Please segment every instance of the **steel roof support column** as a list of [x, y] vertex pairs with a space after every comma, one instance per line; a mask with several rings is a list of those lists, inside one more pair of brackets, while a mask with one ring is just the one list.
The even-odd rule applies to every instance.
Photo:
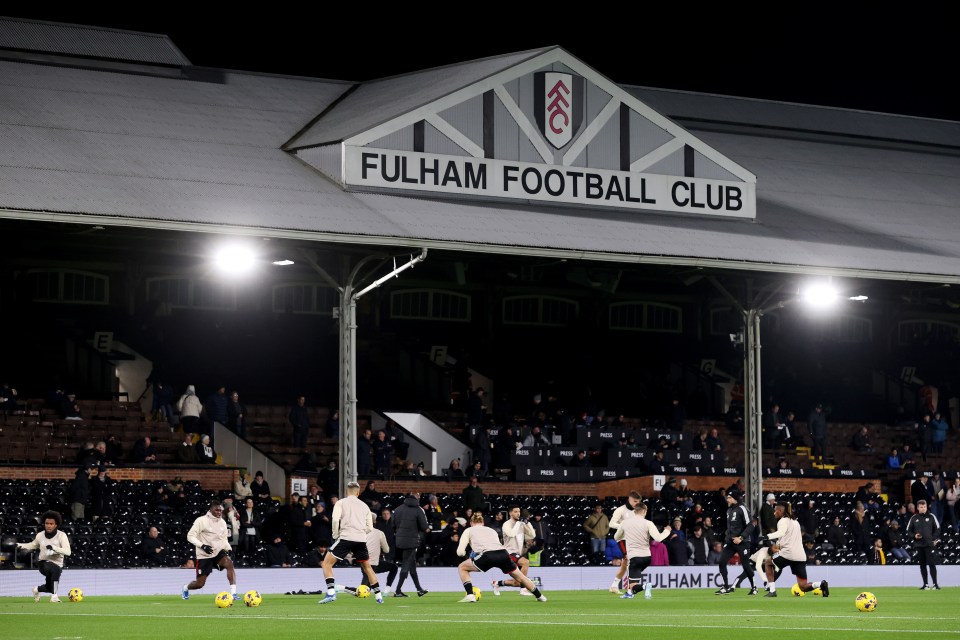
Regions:
[[757, 514], [762, 502], [762, 425], [761, 358], [760, 322], [763, 312], [759, 309], [746, 309], [743, 313], [745, 327], [744, 338], [745, 377], [744, 383], [745, 407], [745, 416], [744, 462], [745, 470], [745, 499], [752, 514]]

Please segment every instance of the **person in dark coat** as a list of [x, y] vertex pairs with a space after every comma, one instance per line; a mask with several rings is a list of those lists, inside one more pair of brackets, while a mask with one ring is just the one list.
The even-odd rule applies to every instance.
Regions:
[[227, 402], [227, 421], [226, 426], [237, 435], [241, 438], [245, 438], [246, 426], [246, 407], [239, 401], [239, 392], [233, 391]]
[[421, 586], [417, 572], [416, 556], [421, 540], [421, 534], [426, 533], [429, 529], [425, 513], [419, 504], [420, 494], [415, 492], [407, 496], [402, 504], [395, 510], [392, 518], [396, 540], [397, 549], [401, 556], [401, 570], [394, 597], [408, 597], [402, 591], [402, 586], [408, 574], [411, 575], [419, 597], [428, 593]]
[[101, 517], [112, 517], [114, 512], [114, 507], [116, 500], [116, 481], [108, 477], [106, 467], [99, 467], [97, 477], [91, 481], [91, 502], [92, 520], [95, 521]]
[[373, 440], [371, 445], [373, 453], [374, 465], [374, 473], [382, 477], [392, 475], [392, 471], [391, 467], [394, 448], [392, 443], [386, 436], [386, 431], [381, 430], [376, 432], [376, 436]]
[[305, 396], [300, 395], [297, 399], [296, 404], [291, 408], [288, 419], [293, 429], [292, 446], [301, 449], [305, 448], [307, 444], [310, 422], [309, 412], [305, 404]]
[[371, 465], [372, 437], [372, 431], [366, 428], [357, 439], [356, 449], [357, 469], [358, 476], [366, 476], [370, 474]]
[[76, 471], [75, 478], [71, 483], [68, 492], [68, 504], [70, 504], [72, 520], [80, 520], [84, 519], [86, 506], [90, 501], [90, 477], [97, 470], [97, 466], [83, 466]]

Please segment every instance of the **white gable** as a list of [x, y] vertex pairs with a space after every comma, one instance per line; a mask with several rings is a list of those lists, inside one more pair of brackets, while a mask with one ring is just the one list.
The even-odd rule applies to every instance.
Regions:
[[[299, 148], [295, 153], [349, 190], [395, 193], [408, 192], [442, 198], [505, 199], [590, 207], [606, 207], [754, 219], [756, 177], [562, 49], [552, 48], [495, 72], [483, 78], [337, 142], [322, 145], [322, 150]], [[314, 126], [322, 127], [323, 117]]]

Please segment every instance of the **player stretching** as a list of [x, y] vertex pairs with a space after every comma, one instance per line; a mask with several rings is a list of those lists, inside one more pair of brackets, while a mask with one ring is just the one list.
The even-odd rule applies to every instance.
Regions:
[[[398, 573], [399, 569], [398, 565], [386, 559], [385, 555], [391, 551], [383, 531], [376, 527], [367, 534], [366, 543], [369, 559], [374, 574], [388, 572], [387, 585], [382, 591], [388, 594], [392, 589], [392, 584]], [[345, 591], [356, 595], [357, 587], [337, 585], [337, 592]], [[369, 586], [369, 580], [364, 570], [360, 586]], [[372, 513], [372, 517], [375, 523], [376, 515]], [[378, 561], [376, 565], [372, 565], [375, 559]]]
[[[513, 561], [524, 576], [528, 576], [529, 562], [523, 555], [525, 547], [536, 538], [535, 530], [526, 519], [521, 520], [521, 510], [519, 506], [511, 506], [508, 513], [510, 518], [505, 521], [502, 527], [503, 544]], [[504, 580], [493, 580], [491, 584], [495, 596], [500, 596], [500, 587], [521, 587], [519, 594], [525, 596], [533, 595], [527, 588], [523, 587], [517, 580], [510, 579]]]
[[346, 491], [347, 496], [335, 503], [332, 515], [332, 534], [335, 539], [323, 561], [322, 568], [326, 583], [326, 597], [319, 601], [319, 605], [336, 601], [336, 587], [333, 566], [339, 560], [343, 560], [351, 552], [355, 561], [359, 562], [378, 603], [383, 604], [383, 596], [375, 573], [370, 565], [370, 557], [367, 545], [367, 534], [373, 530], [373, 517], [368, 505], [358, 498], [360, 487], [357, 482], [353, 481], [347, 484]]
[[238, 600], [242, 597], [237, 594], [235, 569], [228, 552], [232, 550], [228, 540], [228, 531], [226, 522], [223, 518], [223, 506], [218, 500], [210, 503], [208, 513], [196, 519], [186, 536], [188, 541], [196, 547], [196, 556], [197, 562], [195, 580], [185, 585], [182, 590], [182, 599], [189, 600], [189, 591], [202, 588], [213, 569], [222, 570], [226, 569], [230, 590], [234, 600]]
[[532, 593], [538, 601], [544, 602], [548, 600], [531, 581], [519, 570], [507, 551], [501, 543], [499, 535], [495, 530], [484, 525], [483, 513], [474, 513], [471, 517], [470, 525], [460, 538], [457, 554], [462, 557], [466, 555], [468, 545], [472, 550], [470, 557], [459, 564], [458, 571], [467, 595], [459, 602], [472, 603], [476, 601], [470, 576], [470, 572], [484, 572], [492, 568], [496, 568], [509, 575]]
[[[628, 496], [627, 503], [616, 508], [613, 513], [610, 519], [609, 524], [610, 529], [614, 532], [616, 540], [616, 532], [620, 527], [623, 521], [633, 516], [635, 508], [642, 500], [640, 493], [636, 491], [631, 491]], [[617, 571], [615, 579], [608, 589], [611, 593], [620, 594], [622, 585], [624, 585], [628, 568], [626, 544], [622, 539], [619, 544], [623, 559], [620, 566]]]
[[60, 513], [53, 511], [47, 511], [42, 515], [44, 531], [38, 533], [33, 541], [26, 543], [18, 543], [17, 547], [23, 550], [39, 550], [39, 560], [38, 569], [45, 578], [45, 584], [33, 587], [32, 594], [35, 602], [40, 602], [41, 593], [51, 593], [50, 602], [55, 603], [61, 602], [57, 594], [64, 563], [64, 557], [71, 555], [71, 548], [67, 535], [58, 529], [62, 521]]
[[[807, 556], [803, 546], [801, 526], [794, 518], [791, 504], [786, 502], [778, 502], [775, 507], [774, 514], [778, 521], [777, 531], [768, 537], [772, 538], [776, 537], [777, 542], [770, 547], [771, 556], [766, 562], [766, 571], [768, 582], [768, 593], [763, 597], [777, 597], [774, 571], [789, 567], [796, 578], [800, 591], [807, 592], [820, 588], [824, 597], [829, 597], [829, 589], [827, 580], [811, 583], [807, 582], [806, 566]], [[786, 521], [786, 526], [781, 526], [782, 521]]]
[[625, 599], [632, 599], [638, 591], [644, 590], [645, 598], [650, 599], [651, 595], [651, 585], [643, 580], [643, 572], [649, 567], [651, 560], [650, 543], [651, 539], [661, 542], [668, 537], [672, 529], [669, 525], [664, 527], [663, 531], [659, 532], [654, 524], [645, 518], [647, 511], [647, 506], [638, 502], [633, 512], [633, 516], [623, 520], [615, 535], [615, 540], [619, 541], [623, 540], [626, 544], [626, 556], [629, 574], [629, 583], [626, 591], [620, 598]]

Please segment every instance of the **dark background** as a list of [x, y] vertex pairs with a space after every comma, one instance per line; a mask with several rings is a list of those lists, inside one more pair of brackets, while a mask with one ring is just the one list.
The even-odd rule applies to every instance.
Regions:
[[330, 8], [326, 2], [318, 10], [197, 12], [194, 5], [173, 5], [165, 11], [31, 8], [6, 8], [5, 15], [167, 34], [194, 65], [360, 81], [538, 47], [560, 45], [617, 83], [621, 83], [960, 120], [960, 103], [954, 98], [955, 54], [947, 49], [955, 36], [943, 4], [920, 11], [898, 6], [895, 12], [864, 3], [782, 4], [775, 12], [725, 3], [723, 10], [678, 2], [674, 9], [654, 8], [643, 2], [632, 8], [584, 3], [569, 13], [547, 2], [534, 8], [505, 10], [500, 3], [455, 5], [408, 4], [398, 11], [358, 2], [351, 8]]

